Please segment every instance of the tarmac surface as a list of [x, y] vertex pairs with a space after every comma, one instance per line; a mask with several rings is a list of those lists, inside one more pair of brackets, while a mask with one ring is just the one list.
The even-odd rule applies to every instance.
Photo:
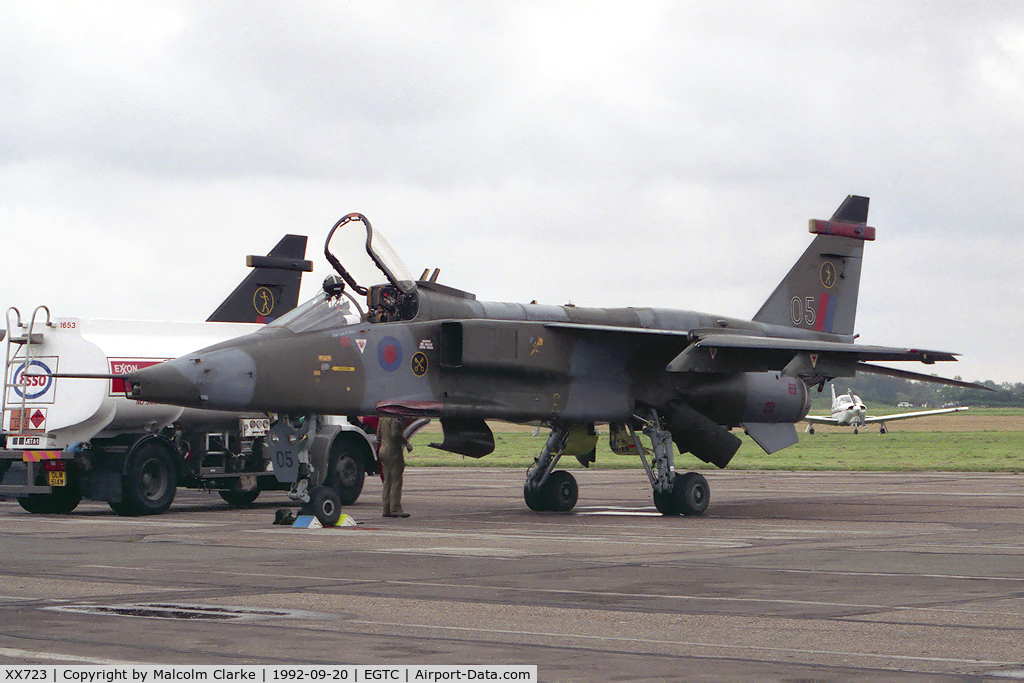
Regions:
[[103, 503], [84, 502], [71, 516], [30, 516], [14, 500], [0, 502], [0, 663], [333, 664], [537, 664], [540, 680], [1003, 680], [1024, 677], [1024, 476], [1009, 474], [708, 472], [713, 501], [704, 518], [668, 518], [655, 513], [643, 470], [577, 471], [581, 501], [571, 514], [531, 513], [522, 501], [522, 471], [473, 468], [411, 468], [406, 472], [405, 503], [410, 519], [381, 519], [379, 480], [370, 479], [359, 503], [346, 509], [359, 526], [316, 530], [272, 526], [275, 511], [287, 503], [282, 493], [269, 493], [248, 509], [231, 509], [215, 495], [181, 490], [170, 512], [158, 517], [120, 518]]

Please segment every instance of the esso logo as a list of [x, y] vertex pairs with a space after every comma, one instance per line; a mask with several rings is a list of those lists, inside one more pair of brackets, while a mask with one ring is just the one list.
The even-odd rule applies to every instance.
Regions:
[[14, 379], [14, 391], [20, 397], [30, 400], [42, 397], [53, 385], [52, 371], [46, 364], [38, 360], [31, 360], [27, 366], [24, 362], [15, 370]]

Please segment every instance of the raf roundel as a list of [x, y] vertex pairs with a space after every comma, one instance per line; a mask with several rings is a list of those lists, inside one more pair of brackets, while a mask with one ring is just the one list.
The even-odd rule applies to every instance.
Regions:
[[395, 338], [391, 336], [385, 336], [380, 341], [378, 345], [377, 352], [378, 361], [381, 368], [388, 372], [394, 372], [401, 366], [403, 358], [403, 351], [400, 342]]

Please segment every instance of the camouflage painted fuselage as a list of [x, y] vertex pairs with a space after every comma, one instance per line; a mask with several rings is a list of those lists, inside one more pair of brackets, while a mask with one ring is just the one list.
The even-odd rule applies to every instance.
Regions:
[[[418, 310], [414, 320], [294, 329], [281, 325], [196, 352], [139, 374], [135, 381], [137, 398], [221, 409], [247, 409], [274, 412], [364, 415], [379, 413], [516, 420], [559, 419], [570, 422], [622, 422], [628, 420], [638, 404], [658, 406], [683, 395], [700, 404], [720, 424], [738, 424], [748, 418], [743, 373], [728, 372], [728, 350], [718, 354], [716, 374], [667, 372], [665, 367], [695, 340], [692, 332], [709, 330], [837, 339], [833, 336], [687, 311], [632, 308], [610, 309], [480, 302], [468, 294], [422, 281], [417, 288]], [[806, 391], [792, 392], [786, 387], [773, 409], [783, 412], [785, 398], [792, 404], [785, 417], [790, 419], [803, 408]], [[762, 354], [759, 371], [785, 363], [791, 354]], [[700, 400], [709, 379], [720, 389], [713, 400]], [[751, 370], [750, 354], [744, 353], [743, 369]]]

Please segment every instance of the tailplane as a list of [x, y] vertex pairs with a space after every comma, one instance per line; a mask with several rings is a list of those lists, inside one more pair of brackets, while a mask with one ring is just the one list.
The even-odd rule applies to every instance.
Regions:
[[313, 271], [313, 262], [304, 259], [308, 237], [299, 235], [285, 235], [267, 256], [248, 255], [246, 262], [253, 270], [220, 305], [206, 322], [229, 322], [264, 323], [269, 322], [295, 308], [298, 302], [302, 273]]
[[845, 336], [853, 336], [859, 288], [864, 242], [875, 240], [875, 229], [866, 226], [869, 198], [850, 195], [828, 221], [811, 220], [809, 231], [816, 235], [811, 244], [754, 317], [756, 322], [792, 327]]

